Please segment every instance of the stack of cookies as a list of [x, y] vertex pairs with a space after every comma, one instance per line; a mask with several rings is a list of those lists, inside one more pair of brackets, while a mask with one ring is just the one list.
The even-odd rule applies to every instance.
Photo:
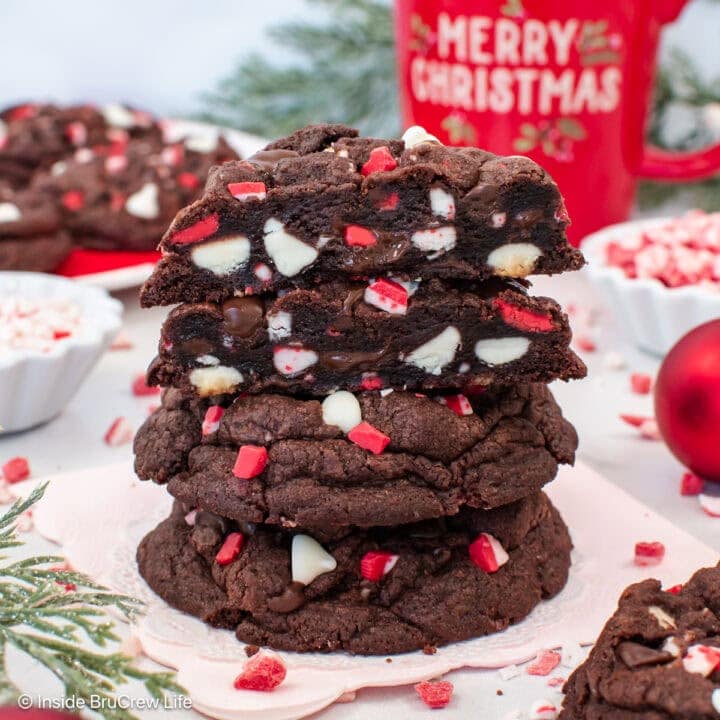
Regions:
[[234, 629], [241, 642], [291, 650], [384, 654], [426, 648], [499, 631], [525, 617], [539, 602], [560, 592], [568, 576], [571, 542], [563, 521], [541, 489], [555, 477], [559, 463], [572, 463], [578, 439], [545, 384], [584, 376], [585, 368], [569, 347], [571, 336], [566, 317], [554, 300], [529, 296], [526, 275], [578, 269], [584, 260], [566, 240], [567, 215], [556, 186], [542, 169], [524, 157], [501, 158], [479, 149], [445, 147], [419, 127], [408, 130], [402, 140], [370, 139], [341, 124], [305, 127], [244, 161], [230, 162], [213, 170], [202, 198], [180, 212], [163, 239], [163, 258], [141, 293], [145, 306], [177, 304], [166, 320], [148, 382], [166, 387], [161, 408], [147, 420], [135, 439], [137, 475], [166, 485], [175, 502], [171, 516], [144, 538], [137, 552], [140, 571], [152, 588], [169, 603], [216, 626]]

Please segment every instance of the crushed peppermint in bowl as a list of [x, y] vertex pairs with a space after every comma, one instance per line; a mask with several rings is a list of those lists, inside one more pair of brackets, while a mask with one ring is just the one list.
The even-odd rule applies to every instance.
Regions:
[[40, 273], [0, 272], [0, 425], [7, 432], [24, 430], [49, 420], [61, 412], [120, 329], [123, 305], [100, 289], [55, 276]]
[[607, 227], [587, 237], [581, 245], [588, 263], [584, 272], [628, 336], [638, 347], [655, 355], [664, 355], [677, 340], [694, 327], [720, 316], [720, 213], [709, 214], [699, 210], [693, 210], [675, 218], [661, 218], [633, 221]]

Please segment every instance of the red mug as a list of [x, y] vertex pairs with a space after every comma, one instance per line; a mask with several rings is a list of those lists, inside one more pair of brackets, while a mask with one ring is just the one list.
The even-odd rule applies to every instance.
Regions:
[[720, 145], [695, 152], [672, 153], [643, 143], [655, 72], [655, 60], [661, 26], [674, 20], [688, 0], [608, 0], [602, 4], [580, 0], [395, 0], [395, 23], [403, 120], [405, 125], [421, 125], [448, 145], [476, 145], [500, 154], [526, 154], [547, 169], [558, 183], [573, 222], [569, 234], [575, 245], [589, 232], [629, 217], [638, 178], [689, 180], [705, 178], [720, 170]]

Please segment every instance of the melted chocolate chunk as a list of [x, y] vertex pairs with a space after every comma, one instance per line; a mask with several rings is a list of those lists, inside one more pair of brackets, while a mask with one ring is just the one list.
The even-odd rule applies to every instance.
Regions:
[[269, 609], [274, 612], [283, 613], [289, 613], [299, 608], [305, 603], [304, 584], [293, 580], [288, 586], [282, 595], [268, 599], [267, 604]]
[[265, 169], [270, 171], [274, 170], [280, 160], [287, 158], [299, 157], [299, 153], [291, 150], [279, 149], [273, 149], [269, 150], [261, 150], [250, 157], [246, 161], [260, 168]]
[[264, 308], [261, 300], [253, 296], [235, 298], [225, 301], [222, 306], [222, 310], [225, 330], [233, 336], [245, 338], [252, 336], [263, 323], [264, 315]]
[[657, 665], [669, 662], [674, 659], [672, 654], [631, 641], [624, 641], [617, 646], [617, 653], [621, 660], [626, 664], [628, 668], [633, 669], [640, 667]]

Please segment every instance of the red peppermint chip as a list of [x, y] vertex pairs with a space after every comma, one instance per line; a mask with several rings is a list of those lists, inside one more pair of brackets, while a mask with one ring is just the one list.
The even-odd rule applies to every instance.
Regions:
[[120, 192], [115, 190], [111, 190], [110, 193], [110, 202], [109, 202], [111, 210], [118, 212], [124, 209], [127, 198], [124, 194]]
[[494, 573], [509, 560], [509, 556], [499, 541], [493, 536], [487, 533], [481, 533], [474, 542], [469, 545], [468, 549], [471, 561], [487, 573]]
[[397, 167], [397, 163], [390, 150], [387, 146], [381, 146], [371, 150], [369, 158], [361, 168], [361, 175], [366, 176], [376, 172], [393, 170]]
[[219, 427], [221, 419], [224, 413], [223, 407], [216, 405], [208, 407], [202, 425], [202, 435], [209, 435], [217, 431]]
[[215, 559], [218, 564], [222, 566], [228, 565], [236, 559], [242, 548], [244, 541], [244, 536], [238, 532], [233, 532], [226, 537], [220, 549], [217, 553]]
[[160, 393], [161, 391], [160, 387], [150, 386], [147, 385], [145, 375], [143, 374], [139, 374], [134, 378], [132, 385], [132, 394], [139, 397], [156, 395]]
[[349, 440], [364, 449], [376, 454], [381, 454], [390, 442], [390, 438], [365, 421], [363, 421], [349, 432], [347, 436]]
[[34, 117], [37, 113], [37, 105], [29, 103], [27, 104], [19, 105], [13, 108], [8, 113], [6, 118], [10, 121], [14, 121], [28, 119]]
[[266, 199], [266, 185], [261, 182], [238, 182], [234, 183], [229, 183], [227, 187], [230, 194], [237, 199], [243, 202], [247, 201], [251, 199], [262, 200]]
[[377, 582], [385, 575], [392, 570], [400, 556], [384, 551], [368, 551], [362, 558], [360, 564], [360, 569], [362, 577], [373, 582]]
[[110, 446], [120, 446], [128, 443], [133, 439], [134, 431], [128, 421], [123, 417], [119, 417], [111, 424], [104, 437], [104, 441]]
[[448, 681], [424, 681], [415, 685], [414, 688], [424, 703], [429, 707], [433, 709], [438, 709], [446, 707], [450, 701], [454, 688], [453, 684]]
[[375, 375], [369, 375], [362, 378], [360, 386], [363, 390], [368, 391], [373, 391], [382, 389], [383, 385], [381, 378]]
[[532, 332], [546, 332], [551, 331], [556, 328], [551, 316], [533, 312], [533, 311], [517, 306], [497, 297], [493, 302], [493, 306], [499, 311], [502, 318], [505, 323], [514, 327]]
[[399, 194], [396, 192], [392, 192], [380, 201], [376, 206], [378, 210], [385, 211], [391, 211], [396, 209], [399, 203]]
[[9, 460], [2, 465], [2, 477], [9, 483], [15, 483], [27, 479], [30, 475], [30, 469], [28, 460], [24, 457], [16, 457]]
[[577, 348], [584, 352], [595, 352], [597, 348], [595, 341], [591, 337], [587, 336], [580, 335], [575, 337], [574, 341]]
[[233, 474], [240, 479], [251, 479], [261, 474], [267, 465], [268, 459], [267, 449], [261, 446], [245, 445], [239, 449], [238, 455], [233, 470]]
[[348, 225], [345, 230], [345, 241], [348, 246], [366, 247], [374, 245], [377, 243], [377, 237], [373, 231], [358, 225]]
[[182, 172], [178, 175], [177, 179], [180, 186], [190, 190], [194, 190], [200, 187], [201, 183], [200, 179], [194, 174], [186, 171], [187, 172]]
[[462, 394], [456, 394], [458, 395], [442, 396], [438, 398], [440, 403], [446, 406], [459, 416], [465, 416], [473, 414], [473, 409], [470, 402], [466, 396]]
[[71, 336], [72, 332], [65, 330], [58, 330], [53, 330], [53, 340], [61, 340]]
[[408, 293], [405, 287], [395, 281], [385, 278], [381, 278], [368, 286], [364, 293], [364, 298], [365, 302], [390, 314], [396, 314], [403, 315], [407, 313], [408, 303]]
[[678, 595], [681, 591], [683, 586], [682, 584], [678, 584], [667, 588], [666, 592], [671, 593], [669, 594]]
[[261, 651], [252, 656], [245, 664], [242, 673], [234, 680], [234, 688], [239, 689], [261, 691], [272, 691], [284, 681], [287, 671], [284, 663], [279, 656], [265, 651]]
[[634, 427], [639, 428], [643, 426], [647, 422], [654, 419], [646, 416], [635, 415], [629, 414], [620, 414], [620, 419], [627, 424]]
[[218, 230], [220, 221], [218, 213], [213, 213], [187, 227], [172, 234], [167, 242], [178, 244], [189, 244], [201, 241], [211, 236]]
[[65, 128], [65, 134], [68, 139], [73, 145], [78, 146], [84, 145], [87, 141], [87, 128], [82, 122], [70, 122]]
[[85, 201], [84, 194], [78, 190], [71, 190], [64, 193], [61, 198], [62, 205], [69, 211], [76, 212], [80, 210], [84, 207]]
[[687, 472], [682, 475], [680, 490], [680, 494], [684, 496], [693, 496], [701, 494], [704, 488], [704, 481], [699, 477], [693, 473]]
[[652, 387], [652, 378], [650, 375], [642, 373], [633, 373], [630, 378], [631, 389], [634, 393], [642, 395], [649, 394]]
[[538, 676], [546, 676], [558, 666], [561, 660], [560, 653], [550, 650], [540, 650], [535, 659], [531, 664], [527, 666], [526, 671], [528, 674]]
[[635, 565], [643, 567], [648, 566], [652, 566], [660, 564], [664, 557], [665, 553], [665, 548], [662, 543], [654, 541], [655, 542], [636, 542], [634, 560]]

